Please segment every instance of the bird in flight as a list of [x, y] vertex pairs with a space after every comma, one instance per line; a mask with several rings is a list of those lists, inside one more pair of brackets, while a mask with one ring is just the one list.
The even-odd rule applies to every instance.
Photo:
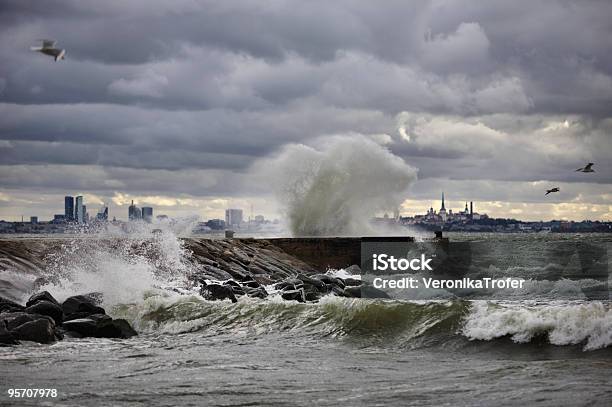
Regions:
[[575, 170], [575, 172], [582, 172], [586, 173], [595, 172], [592, 168], [592, 166], [595, 164], [593, 163], [588, 163], [585, 167]]
[[65, 59], [66, 51], [65, 49], [56, 48], [55, 45], [58, 42], [53, 40], [48, 40], [42, 39], [42, 46], [34, 46], [30, 47], [30, 51], [40, 52], [47, 55], [53, 56], [56, 61]]
[[545, 195], [547, 195], [551, 193], [558, 192], [560, 191], [559, 187], [555, 187], [549, 190], [547, 190]]

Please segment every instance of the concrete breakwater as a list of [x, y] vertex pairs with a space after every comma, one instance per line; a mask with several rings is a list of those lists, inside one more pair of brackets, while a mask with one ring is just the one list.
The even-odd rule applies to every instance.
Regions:
[[[99, 305], [124, 288], [131, 291], [134, 280], [151, 278], [149, 288], [160, 288], [169, 283], [165, 288], [182, 293], [199, 292], [207, 300], [230, 300], [237, 303], [237, 297], [243, 296], [263, 299], [273, 293], [288, 301], [307, 302], [316, 301], [328, 294], [347, 297], [361, 297], [361, 279], [335, 277], [325, 273], [330, 267], [339, 268], [359, 264], [359, 239], [198, 239], [190, 238], [180, 239], [155, 235], [138, 238], [124, 236], [111, 238], [81, 237], [0, 239], [0, 343], [13, 344], [21, 340], [49, 343], [67, 336], [78, 337], [90, 336], [126, 338], [135, 334], [127, 321], [111, 319]], [[67, 283], [81, 290], [82, 295], [68, 297], [63, 303], [55, 299], [48, 290], [60, 292], [65, 289]], [[30, 295], [25, 306], [20, 304], [26, 295]], [[142, 275], [143, 270], [151, 276]], [[110, 300], [109, 305], [118, 302]]]
[[[202, 287], [201, 294], [210, 299], [220, 299], [243, 295], [263, 298], [268, 294], [264, 288], [272, 286], [282, 292], [282, 298], [300, 301], [313, 301], [327, 294], [355, 297], [361, 296], [360, 282], [325, 275], [329, 269], [351, 268], [352, 273], [359, 274], [361, 238], [229, 239], [178, 238], [161, 235], [139, 237], [128, 236], [112, 237], [84, 236], [80, 237], [0, 239], [0, 272], [28, 276], [27, 280], [0, 278], [0, 296], [18, 301], [23, 299], [23, 293], [31, 293], [59, 285], [62, 280], [78, 278], [82, 274], [95, 283], [88, 286], [93, 291], [100, 291], [99, 284], [111, 285], [114, 280], [119, 287], [126, 284], [126, 278], [141, 279], [143, 271], [163, 280], [183, 281], [181, 286], [189, 289]], [[231, 288], [232, 294], [225, 288], [214, 288], [218, 283]], [[115, 288], [111, 286], [108, 290], [114, 295]], [[76, 282], [81, 285], [85, 277]]]
[[[184, 238], [180, 240], [184, 250], [185, 260], [198, 270], [218, 279], [242, 278], [246, 275], [258, 275], [263, 279], [278, 280], [298, 273], [313, 274], [325, 272], [330, 268], [338, 269], [360, 264], [360, 238], [287, 238], [265, 239], [218, 239]], [[74, 256], [86, 256], [94, 249], [120, 250], [125, 254], [141, 255], [155, 257], [159, 255], [155, 238], [146, 239], [78, 238], [60, 238], [0, 239], [0, 271], [6, 270], [44, 275], [46, 270], [60, 257], [71, 251]]]

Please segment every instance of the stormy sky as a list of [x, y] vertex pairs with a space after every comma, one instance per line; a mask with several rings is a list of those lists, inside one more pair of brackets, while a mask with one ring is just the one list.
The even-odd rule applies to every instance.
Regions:
[[[0, 219], [12, 220], [37, 214], [43, 220], [63, 211], [63, 195], [83, 194], [92, 215], [103, 201], [110, 203], [112, 215], [125, 219], [129, 200], [154, 207], [157, 214], [197, 214], [204, 218], [219, 217], [225, 207], [242, 207], [271, 217], [280, 215], [266, 181], [252, 176], [252, 166], [260, 166], [287, 144], [316, 145], [329, 136], [369, 137], [418, 169], [418, 177], [401, 208], [404, 214], [423, 213], [444, 191], [452, 209], [462, 209], [465, 201], [474, 201], [477, 210], [494, 216], [527, 219], [612, 219], [612, 2], [608, 1], [317, 1], [76, 1], [3, 0], [0, 7]], [[67, 52], [64, 62], [28, 50], [42, 38], [55, 39]], [[586, 174], [573, 171], [594, 161], [596, 173]], [[562, 193], [544, 196], [545, 189], [559, 186]]]

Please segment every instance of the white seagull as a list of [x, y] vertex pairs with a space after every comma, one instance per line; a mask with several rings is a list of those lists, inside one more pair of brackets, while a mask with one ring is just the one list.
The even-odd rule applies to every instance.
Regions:
[[592, 168], [592, 166], [595, 164], [593, 163], [588, 163], [585, 167], [575, 170], [575, 172], [581, 172], [588, 173], [595, 172]]
[[42, 39], [42, 46], [34, 46], [30, 47], [31, 52], [32, 51], [40, 52], [47, 55], [53, 56], [56, 62], [65, 58], [66, 53], [66, 49], [60, 49], [55, 47], [56, 41], [52, 40], [48, 40]]

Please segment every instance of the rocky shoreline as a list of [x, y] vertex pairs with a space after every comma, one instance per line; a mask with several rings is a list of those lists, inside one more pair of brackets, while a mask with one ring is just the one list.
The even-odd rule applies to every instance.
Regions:
[[25, 305], [21, 305], [7, 299], [0, 298], [0, 345], [15, 345], [23, 341], [29, 341], [46, 344], [61, 340], [65, 337], [78, 338], [90, 337], [105, 338], [128, 338], [138, 334], [125, 319], [114, 319], [107, 315], [105, 310], [99, 306], [100, 298], [95, 293], [68, 297], [61, 305], [47, 290], [33, 295], [29, 298]]
[[[265, 299], [273, 293], [288, 301], [315, 302], [326, 295], [354, 298], [388, 298], [386, 294], [353, 278], [340, 278], [326, 273], [331, 264], [343, 265], [348, 275], [360, 273], [359, 266], [346, 264], [358, 259], [355, 255], [357, 239], [313, 239], [290, 241], [286, 239], [277, 241], [261, 239], [201, 239], [189, 238], [180, 240], [181, 256], [186, 271], [187, 285], [198, 290], [203, 298], [210, 301], [225, 300], [237, 302], [240, 297]], [[52, 343], [66, 336], [76, 338], [89, 337], [128, 338], [137, 334], [124, 319], [112, 319], [101, 306], [101, 295], [93, 293], [70, 297], [60, 304], [49, 292], [43, 291], [32, 296], [24, 306], [0, 296], [0, 344], [10, 345], [23, 341]], [[64, 261], [75, 262], [71, 253], [79, 252], [85, 260], [89, 253], [119, 253], [127, 259], [141, 258], [153, 263], [158, 273], [176, 274], [176, 263], [164, 261], [164, 240], [156, 239], [39, 239], [5, 240], [0, 242], [0, 271], [8, 269], [38, 276], [28, 291], [34, 292], [55, 279], [53, 264]], [[341, 254], [334, 259], [335, 252]]]

